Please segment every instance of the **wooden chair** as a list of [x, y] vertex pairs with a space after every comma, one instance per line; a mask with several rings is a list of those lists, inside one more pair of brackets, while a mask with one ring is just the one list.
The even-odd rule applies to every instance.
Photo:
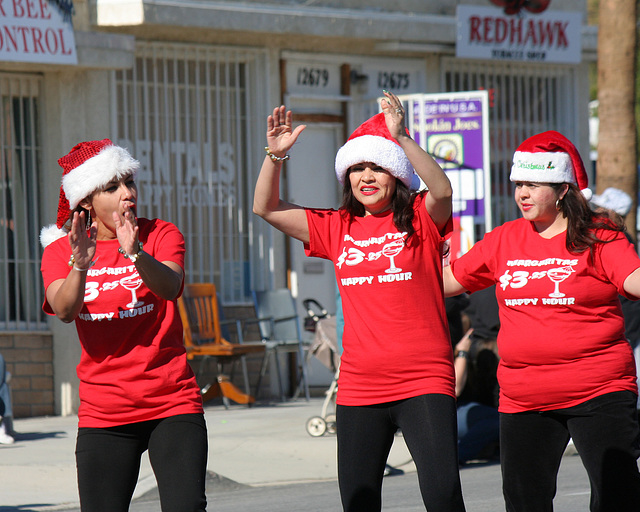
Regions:
[[[255, 398], [251, 395], [246, 367], [245, 356], [249, 354], [264, 353], [262, 366], [266, 365], [266, 344], [262, 342], [238, 343], [233, 343], [224, 338], [221, 324], [220, 311], [216, 293], [216, 289], [214, 283], [197, 283], [193, 284], [185, 284], [182, 296], [178, 300], [178, 305], [184, 329], [184, 342], [189, 360], [200, 359], [200, 364], [197, 374], [199, 383], [210, 357], [215, 358], [217, 367], [217, 376], [215, 381], [202, 388], [203, 402], [218, 396], [222, 396], [225, 407], [229, 407], [229, 400], [242, 404], [250, 405], [255, 402]], [[233, 384], [223, 370], [226, 363], [235, 363], [239, 359], [241, 363], [244, 375], [245, 392], [244, 393]], [[242, 333], [238, 332], [239, 340], [242, 340]]]

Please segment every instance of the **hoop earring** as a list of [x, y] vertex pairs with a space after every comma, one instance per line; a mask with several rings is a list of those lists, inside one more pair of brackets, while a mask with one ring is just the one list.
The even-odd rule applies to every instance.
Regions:
[[555, 204], [557, 212], [562, 210], [562, 202], [561, 204], [560, 199], [557, 199]]

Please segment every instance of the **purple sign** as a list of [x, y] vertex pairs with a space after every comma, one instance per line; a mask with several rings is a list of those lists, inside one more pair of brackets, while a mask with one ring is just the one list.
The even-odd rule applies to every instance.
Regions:
[[485, 115], [483, 101], [479, 96], [474, 99], [467, 93], [465, 98], [452, 98], [448, 97], [429, 99], [428, 96], [411, 100], [411, 124], [410, 131], [415, 140], [438, 162], [448, 175], [454, 188], [454, 216], [472, 216], [479, 220], [485, 215], [484, 194], [484, 133], [485, 127], [483, 117]]

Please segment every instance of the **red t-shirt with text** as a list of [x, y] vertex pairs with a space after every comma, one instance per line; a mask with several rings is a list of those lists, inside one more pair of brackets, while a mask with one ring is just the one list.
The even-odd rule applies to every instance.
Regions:
[[337, 402], [342, 405], [366, 405], [389, 402], [429, 393], [435, 393], [455, 396], [451, 346], [442, 290], [442, 245], [444, 240], [426, 210], [424, 202], [425, 194], [418, 194], [414, 203], [416, 239], [406, 247], [402, 241], [406, 233], [400, 233], [394, 224], [392, 211], [350, 219], [343, 210], [306, 209], [311, 241], [305, 248], [306, 254], [331, 260], [334, 264], [345, 320]]
[[606, 393], [624, 390], [637, 392], [635, 366], [631, 347], [625, 337], [624, 322], [618, 295], [626, 295], [623, 289], [624, 280], [640, 266], [640, 260], [635, 250], [622, 233], [599, 229], [597, 236], [611, 243], [596, 243], [593, 259], [587, 252], [576, 254], [568, 252], [565, 244], [566, 232], [547, 240], [540, 236], [529, 221], [521, 218], [494, 229], [472, 247], [470, 251], [452, 263], [452, 270], [459, 283], [472, 292], [495, 284], [501, 323], [498, 339], [500, 399], [500, 412], [511, 413], [533, 410], [550, 410], [571, 407]]
[[[80, 385], [79, 427], [101, 428], [203, 411], [200, 391], [187, 360], [183, 340], [183, 330], [176, 301], [166, 301], [153, 294], [143, 283], [134, 265], [117, 251], [120, 243], [116, 240], [97, 241], [95, 265], [87, 271], [84, 305], [75, 321], [82, 349], [81, 358], [77, 368]], [[150, 220], [140, 218], [138, 222], [140, 240], [144, 246], [144, 251], [160, 261], [170, 261], [184, 267], [184, 238], [173, 224], [156, 219]], [[67, 237], [63, 237], [45, 248], [41, 267], [45, 289], [54, 281], [66, 278], [70, 270], [68, 263], [71, 251]], [[43, 309], [49, 314], [54, 314], [45, 298]]]

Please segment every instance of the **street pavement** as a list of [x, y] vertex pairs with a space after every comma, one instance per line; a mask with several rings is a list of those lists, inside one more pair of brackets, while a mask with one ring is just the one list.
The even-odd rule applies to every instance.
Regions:
[[[316, 510], [337, 510], [339, 501], [336, 480], [336, 437], [330, 434], [314, 438], [307, 433], [306, 422], [310, 417], [321, 415], [323, 398], [313, 398], [308, 402], [303, 400], [280, 403], [259, 403], [250, 408], [238, 404], [226, 409], [221, 405], [206, 405], [205, 412], [209, 437], [209, 454], [207, 492], [212, 493], [263, 489], [266, 495], [279, 486], [301, 489], [323, 488], [336, 506]], [[16, 444], [0, 446], [0, 512], [71, 510], [78, 507], [74, 452], [78, 418], [72, 417], [41, 417], [15, 420]], [[493, 501], [494, 510], [502, 510], [499, 465], [485, 465], [463, 468], [462, 475], [465, 497], [486, 496]], [[145, 453], [134, 498], [136, 502], [153, 501], [157, 494], [152, 470]], [[388, 462], [410, 475], [416, 471], [402, 437], [397, 435]], [[579, 468], [572, 472], [566, 484], [581, 494], [588, 493], [588, 483]], [[417, 489], [414, 475], [411, 487]], [[212, 495], [209, 501], [216, 503]]]

